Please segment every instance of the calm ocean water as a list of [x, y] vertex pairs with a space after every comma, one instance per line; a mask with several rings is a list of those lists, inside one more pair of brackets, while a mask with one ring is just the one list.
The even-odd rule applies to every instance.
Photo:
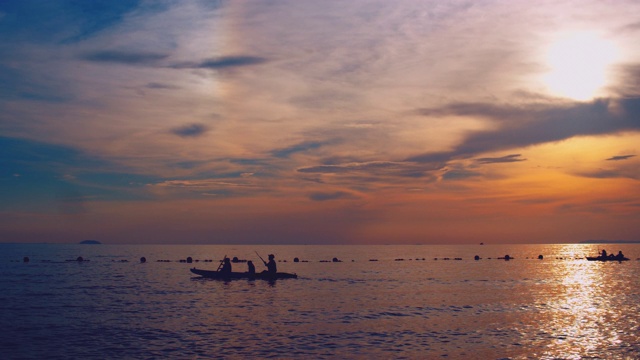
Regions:
[[[232, 358], [528, 359], [640, 359], [640, 255], [640, 245], [360, 246], [165, 246], [0, 244], [0, 348], [3, 359], [86, 358], [113, 359], [173, 358], [177, 359]], [[231, 257], [253, 260], [259, 271], [263, 266], [255, 253], [276, 255], [279, 271], [296, 272], [300, 278], [273, 282], [242, 280], [227, 282], [192, 277], [189, 267], [215, 269], [219, 263], [202, 261]], [[603, 248], [611, 252], [623, 251], [632, 261], [601, 263], [583, 260]], [[247, 264], [234, 264], [234, 271], [245, 271]], [[201, 261], [191, 264], [178, 262], [189, 257]], [[508, 261], [496, 259], [508, 254], [515, 259]], [[79, 255], [90, 261], [73, 262]], [[343, 262], [320, 262], [337, 258]], [[295, 256], [306, 262], [293, 263]], [[143, 255], [148, 262], [138, 262]]]

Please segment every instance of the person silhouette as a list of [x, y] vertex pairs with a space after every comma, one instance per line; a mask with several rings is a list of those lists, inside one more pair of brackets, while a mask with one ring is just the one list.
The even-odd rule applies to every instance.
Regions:
[[224, 274], [231, 274], [232, 270], [230, 259], [225, 257], [223, 261], [223, 263], [222, 267], [220, 271]]
[[255, 273], [255, 267], [252, 261], [250, 259], [247, 263], [248, 267], [248, 272], [249, 274], [254, 275]]
[[277, 272], [277, 267], [276, 263], [274, 259], [276, 257], [272, 254], [269, 254], [268, 256], [269, 260], [268, 264], [267, 262], [264, 263], [267, 268], [267, 272], [272, 275], [275, 275]]

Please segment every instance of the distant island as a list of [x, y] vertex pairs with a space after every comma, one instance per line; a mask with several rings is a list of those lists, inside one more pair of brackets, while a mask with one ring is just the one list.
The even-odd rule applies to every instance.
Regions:
[[81, 244], [88, 244], [93, 245], [100, 244], [102, 243], [96, 240], [84, 240], [79, 243]]
[[635, 244], [640, 243], [640, 240], [585, 240], [580, 242], [580, 243], [585, 244]]

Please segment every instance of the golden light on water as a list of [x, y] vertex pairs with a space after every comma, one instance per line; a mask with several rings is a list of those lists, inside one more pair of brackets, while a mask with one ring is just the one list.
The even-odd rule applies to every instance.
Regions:
[[[611, 275], [615, 275], [614, 263], [602, 263], [577, 260], [573, 261], [559, 262], [553, 271], [561, 282], [556, 288], [557, 292], [552, 297], [556, 299], [550, 305], [553, 309], [549, 323], [554, 325], [549, 329], [545, 330], [555, 339], [549, 346], [554, 349], [546, 354], [550, 356], [556, 356], [561, 352], [565, 359], [579, 359], [589, 353], [598, 353], [603, 351], [602, 344], [605, 343], [609, 346], [614, 346], [620, 342], [618, 329], [619, 311], [611, 302], [607, 291], [613, 286], [621, 286]], [[578, 259], [584, 254], [575, 253]]]
[[555, 95], [581, 101], [589, 100], [601, 94], [602, 89], [607, 85], [608, 80], [607, 75], [608, 69], [616, 60], [618, 51], [613, 43], [592, 32], [577, 32], [562, 36], [551, 45], [547, 51], [546, 62], [550, 70], [544, 77], [544, 82], [550, 92]]

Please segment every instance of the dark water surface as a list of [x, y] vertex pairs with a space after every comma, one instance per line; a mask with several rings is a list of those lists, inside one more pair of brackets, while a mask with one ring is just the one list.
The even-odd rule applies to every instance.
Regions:
[[[0, 244], [0, 348], [3, 359], [82, 358], [165, 358], [188, 359], [211, 358], [271, 358], [570, 359], [640, 359], [640, 249], [638, 245], [367, 246], [164, 246]], [[216, 269], [218, 262], [202, 262], [227, 256], [253, 260], [260, 272], [263, 267], [254, 250], [264, 256], [275, 253], [279, 271], [296, 272], [300, 278], [269, 282], [261, 280], [215, 281], [192, 276], [189, 267]], [[603, 247], [610, 252], [623, 251], [632, 261], [603, 263], [585, 261], [584, 256], [594, 254]], [[235, 271], [246, 271], [246, 263], [233, 264]], [[190, 264], [177, 261], [189, 257], [202, 261]], [[508, 254], [516, 259], [508, 261], [496, 259]], [[80, 256], [88, 260], [81, 263], [70, 261]], [[344, 262], [319, 262], [336, 257]], [[293, 263], [294, 256], [309, 262]], [[29, 263], [22, 263], [23, 256], [31, 258]], [[138, 262], [143, 255], [148, 263]]]

